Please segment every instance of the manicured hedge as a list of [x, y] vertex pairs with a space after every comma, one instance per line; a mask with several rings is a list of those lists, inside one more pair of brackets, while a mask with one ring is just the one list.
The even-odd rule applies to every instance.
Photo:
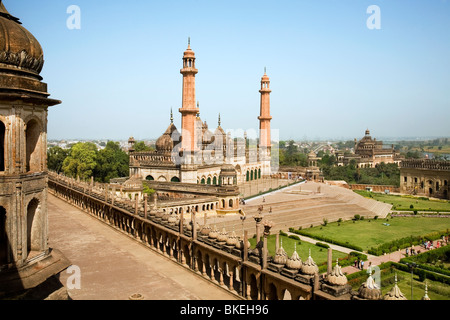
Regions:
[[301, 235], [310, 237], [311, 238], [333, 244], [352, 249], [358, 251], [362, 252], [363, 250], [361, 247], [344, 242], [338, 241], [327, 237], [316, 235], [314, 235], [310, 233], [305, 230], [296, 230], [290, 229], [291, 232]]
[[384, 243], [376, 247], [373, 247], [368, 250], [369, 254], [380, 256], [386, 253], [394, 252], [400, 249], [404, 249], [413, 246], [421, 244], [425, 241], [431, 241], [440, 239], [443, 235], [447, 235], [450, 233], [449, 229], [444, 230], [446, 231], [441, 231], [429, 233], [424, 235], [415, 236], [411, 236], [399, 239]]

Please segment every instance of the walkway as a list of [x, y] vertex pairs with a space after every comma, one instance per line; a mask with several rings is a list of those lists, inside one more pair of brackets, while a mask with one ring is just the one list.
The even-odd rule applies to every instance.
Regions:
[[[73, 300], [127, 300], [132, 294], [140, 294], [147, 300], [234, 300], [236, 297], [181, 266], [109, 227], [103, 223], [65, 202], [49, 194], [48, 199], [49, 245], [62, 251], [69, 260], [81, 269], [81, 289], [68, 289], [69, 294]], [[68, 279], [72, 274], [62, 271], [60, 279], [63, 284], [67, 286]]]

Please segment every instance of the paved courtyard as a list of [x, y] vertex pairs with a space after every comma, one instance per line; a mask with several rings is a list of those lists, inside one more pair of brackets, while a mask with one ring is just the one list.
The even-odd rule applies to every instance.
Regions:
[[[75, 300], [128, 300], [131, 295], [140, 294], [147, 300], [234, 300], [235, 296], [196, 275], [157, 253], [156, 253], [83, 212], [50, 194], [48, 198], [49, 237], [49, 246], [61, 250], [72, 263], [80, 268], [80, 289], [68, 289], [70, 297]], [[61, 282], [65, 285], [72, 283], [73, 275], [65, 271], [61, 273]]]

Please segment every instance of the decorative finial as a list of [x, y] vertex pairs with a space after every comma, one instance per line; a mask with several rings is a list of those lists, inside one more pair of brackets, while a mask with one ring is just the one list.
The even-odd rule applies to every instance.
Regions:
[[199, 108], [199, 101], [197, 101], [197, 108]]
[[188, 37], [188, 45], [190, 48], [190, 37]]
[[218, 125], [220, 128], [221, 124], [221, 117], [219, 112], [218, 121]]
[[266, 74], [266, 67], [264, 67], [264, 74]]
[[311, 257], [311, 249], [309, 247], [309, 257]]
[[173, 124], [173, 120], [174, 120], [173, 116], [173, 112], [171, 107], [171, 114], [170, 121], [171, 119], [171, 124]]

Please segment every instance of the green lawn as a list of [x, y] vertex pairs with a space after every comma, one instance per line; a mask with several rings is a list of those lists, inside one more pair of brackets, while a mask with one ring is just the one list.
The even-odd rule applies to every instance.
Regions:
[[[365, 197], [393, 205], [393, 210], [415, 210], [422, 211], [420, 210], [446, 211], [450, 211], [450, 201], [446, 200], [424, 200], [427, 198], [421, 197], [415, 197], [404, 195], [403, 196], [397, 195], [391, 195], [382, 193], [378, 193], [370, 192], [363, 190], [355, 190], [353, 191]], [[412, 204], [413, 208], [410, 207]]]
[[[327, 249], [319, 247], [313, 244], [303, 241], [295, 240], [285, 236], [279, 235], [280, 239], [282, 242], [283, 247], [287, 253], [290, 258], [294, 251], [294, 245], [297, 244], [297, 252], [302, 260], [305, 261], [308, 257], [309, 253], [309, 249], [311, 249], [311, 255], [313, 259], [318, 265], [322, 263], [327, 262]], [[270, 235], [268, 239], [268, 247], [269, 255], [275, 256], [276, 240], [276, 235]], [[334, 250], [332, 256], [334, 262], [338, 258], [343, 258], [347, 256], [347, 254]], [[251, 244], [251, 248], [255, 248], [256, 242], [256, 238], [249, 239]]]
[[[399, 217], [384, 219], [369, 219], [354, 221], [345, 221], [340, 223], [340, 227], [337, 222], [329, 223], [325, 226], [321, 226], [303, 229], [311, 234], [325, 236], [338, 241], [345, 242], [359, 246], [365, 251], [372, 247], [378, 246], [383, 243], [413, 235], [422, 235], [437, 231], [443, 231], [450, 227], [450, 218], [433, 218], [417, 216], [418, 217]], [[383, 223], [389, 224], [389, 226], [383, 225]]]

